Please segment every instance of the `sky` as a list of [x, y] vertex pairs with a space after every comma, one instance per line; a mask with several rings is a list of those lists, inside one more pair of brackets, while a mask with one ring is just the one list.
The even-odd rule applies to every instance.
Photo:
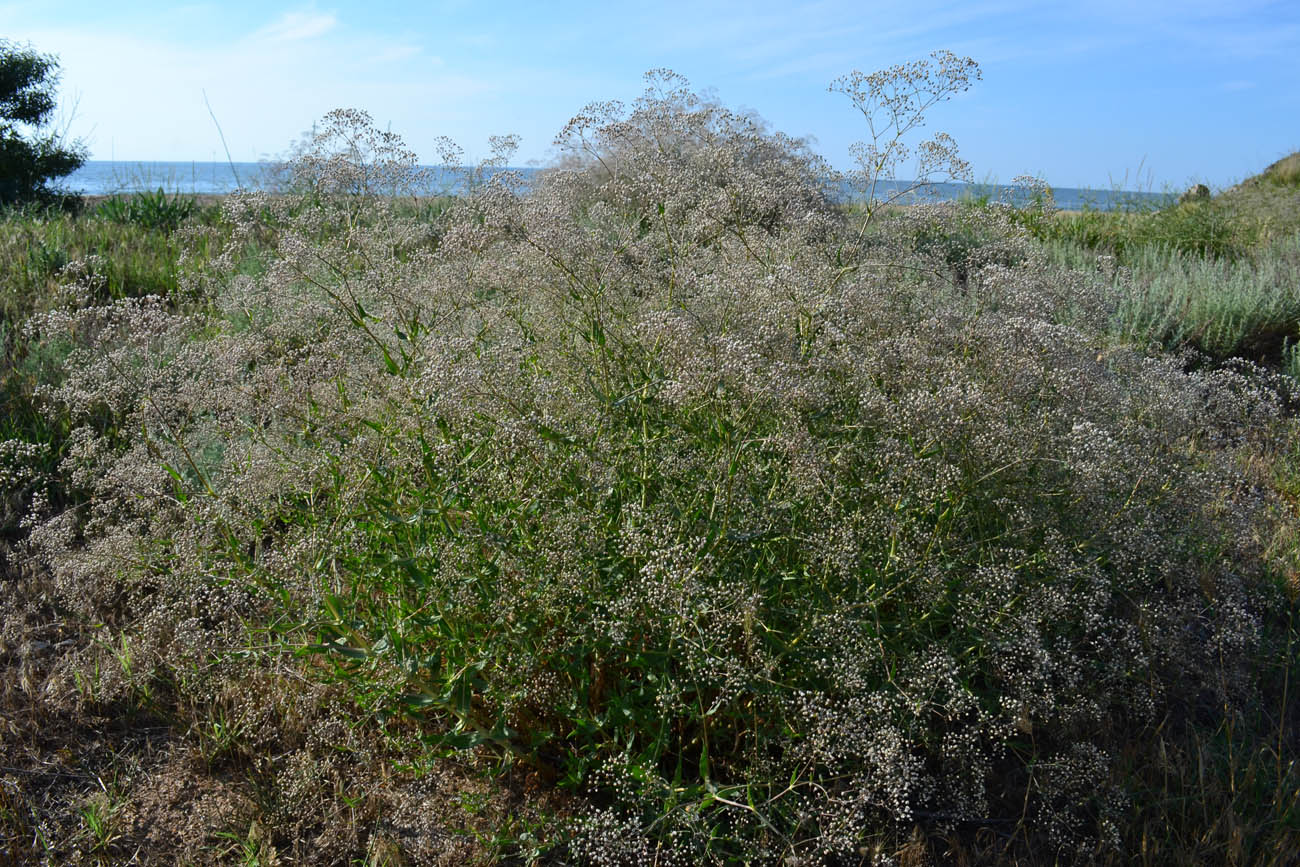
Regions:
[[0, 0], [0, 37], [57, 55], [62, 67], [60, 122], [89, 145], [93, 159], [128, 161], [218, 161], [230, 157], [243, 162], [283, 155], [326, 112], [339, 107], [363, 108], [431, 163], [438, 135], [451, 137], [472, 157], [486, 156], [490, 134], [521, 135], [516, 165], [543, 164], [554, 155], [553, 138], [589, 101], [637, 98], [650, 68], [670, 68], [732, 108], [756, 111], [776, 130], [815, 139], [814, 148], [838, 168], [851, 168], [850, 145], [868, 136], [865, 120], [828, 84], [854, 69], [870, 72], [946, 49], [979, 62], [984, 80], [929, 113], [926, 132], [951, 134], [979, 180], [1000, 183], [1031, 173], [1057, 186], [1165, 191], [1203, 182], [1218, 189], [1241, 180], [1300, 147], [1300, 8], [1298, 0], [1146, 0], [907, 2], [658, 1], [654, 3], [433, 0], [346, 0], [288, 3], [260, 0], [181, 3], [150, 0]]

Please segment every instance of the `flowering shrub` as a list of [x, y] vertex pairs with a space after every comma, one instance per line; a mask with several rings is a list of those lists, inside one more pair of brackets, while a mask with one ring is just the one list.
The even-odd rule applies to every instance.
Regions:
[[[240, 641], [240, 624], [257, 622], [317, 660], [307, 670], [339, 681], [414, 754], [473, 750], [589, 798], [562, 841], [574, 859], [599, 863], [843, 863], [886, 858], [916, 826], [938, 836], [1004, 827], [1067, 860], [1120, 849], [1132, 797], [1115, 763], [1159, 728], [1256, 698], [1262, 630], [1290, 604], [1271, 579], [1266, 552], [1278, 504], [1257, 458], [1280, 443], [1286, 424], [1280, 380], [1251, 365], [1186, 372], [1175, 357], [1151, 356], [1108, 339], [1113, 290], [1096, 276], [1052, 269], [1005, 210], [922, 205], [866, 233], [831, 202], [822, 165], [802, 144], [692, 95], [678, 77], [659, 72], [635, 106], [593, 105], [559, 135], [565, 158], [524, 192], [509, 172], [492, 173], [430, 223], [406, 217], [395, 199], [366, 195], [370, 178], [399, 178], [414, 162], [362, 114], [334, 113], [329, 135], [377, 145], [364, 172], [340, 149], [303, 160], [313, 188], [297, 200], [241, 195], [227, 205], [236, 230], [229, 253], [188, 287], [209, 300], [196, 315], [138, 299], [44, 318], [43, 334], [76, 336], [67, 379], [51, 395], [79, 424], [64, 467], [89, 495], [84, 508], [42, 517], [29, 544], [54, 575], [62, 607], [95, 619], [112, 609], [143, 657], [167, 666]], [[276, 254], [257, 268], [238, 255], [248, 237], [271, 238]]]

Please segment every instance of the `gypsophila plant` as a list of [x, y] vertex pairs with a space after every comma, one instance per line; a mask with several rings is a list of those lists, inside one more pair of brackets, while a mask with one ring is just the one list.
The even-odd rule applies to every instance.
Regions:
[[[992, 831], [1006, 848], [1065, 862], [1131, 855], [1129, 817], [1151, 794], [1115, 771], [1136, 752], [1154, 759], [1164, 736], [1249, 707], [1271, 688], [1260, 654], [1293, 604], [1272, 572], [1270, 528], [1288, 513], [1260, 460], [1292, 435], [1283, 379], [1251, 364], [1205, 370], [1110, 339], [1115, 286], [1098, 275], [1053, 268], [1006, 209], [925, 205], [887, 222], [870, 238], [831, 201], [823, 166], [803, 144], [693, 94], [682, 78], [660, 70], [635, 105], [593, 104], [560, 133], [561, 160], [524, 189], [506, 172], [488, 173], [429, 224], [380, 194], [410, 179], [414, 157], [360, 113], [332, 113], [330, 140], [300, 165], [317, 182], [296, 198], [243, 194], [227, 202], [231, 246], [186, 287], [209, 303], [186, 313], [146, 299], [41, 316], [39, 339], [76, 338], [66, 379], [46, 393], [75, 426], [63, 469], [87, 495], [82, 507], [39, 517], [28, 541], [65, 609], [116, 630], [131, 670], [95, 681], [100, 695], [128, 694], [237, 642], [242, 623], [301, 655], [302, 676], [333, 682], [414, 766], [454, 754], [577, 798], [563, 829], [518, 845], [582, 863], [879, 863], [930, 838], [973, 842]], [[887, 109], [882, 135], [902, 136], [924, 110], [977, 77], [972, 63], [940, 54], [931, 61], [840, 82], [861, 110]], [[223, 719], [205, 735], [209, 762], [238, 751], [231, 741], [259, 727]], [[309, 793], [328, 770], [306, 763], [284, 778]], [[864, 150], [873, 172], [897, 164], [900, 149]], [[241, 253], [255, 237], [274, 250], [254, 268]]]
[[423, 178], [416, 156], [395, 133], [378, 129], [367, 112], [357, 109], [337, 109], [327, 114], [313, 130], [311, 137], [306, 141], [290, 167], [291, 187], [308, 190], [319, 196], [345, 196], [354, 198], [378, 195], [396, 196], [409, 195], [422, 186]]
[[[942, 132], [913, 146], [906, 140], [912, 132], [924, 126], [928, 110], [967, 90], [983, 77], [977, 63], [969, 57], [963, 58], [948, 51], [935, 51], [929, 57], [870, 73], [856, 70], [835, 80], [829, 90], [846, 95], [866, 122], [870, 138], [853, 145], [852, 154], [858, 167], [846, 178], [860, 198], [861, 215], [859, 235], [863, 234], [882, 206], [906, 200], [917, 191], [940, 180], [973, 180], [969, 164], [960, 158], [955, 140]], [[897, 179], [897, 171], [915, 155], [911, 181], [906, 186], [881, 184]]]

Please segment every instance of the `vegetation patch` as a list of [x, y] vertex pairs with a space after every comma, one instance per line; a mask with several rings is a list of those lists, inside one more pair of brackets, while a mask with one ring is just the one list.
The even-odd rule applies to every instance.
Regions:
[[[634, 105], [592, 104], [560, 133], [561, 161], [525, 186], [509, 171], [483, 171], [465, 195], [423, 204], [405, 197], [420, 180], [412, 153], [360, 111], [331, 113], [291, 166], [294, 193], [231, 196], [216, 227], [176, 231], [85, 216], [70, 224], [166, 244], [207, 238], [212, 247], [165, 292], [59, 296], [80, 279], [69, 265], [11, 320], [41, 378], [24, 399], [64, 420], [57, 437], [30, 425], [5, 434], [0, 469], [18, 479], [38, 449], [57, 444], [44, 472], [66, 485], [57, 501], [24, 480], [5, 554], [3, 660], [6, 705], [64, 721], [68, 740], [91, 715], [136, 721], [158, 740], [69, 751], [67, 779], [38, 775], [56, 730], [24, 722], [22, 749], [6, 739], [0, 833], [31, 860], [109, 862], [143, 850], [155, 822], [189, 806], [181, 840], [158, 861], [683, 864], [1286, 862], [1300, 843], [1295, 690], [1297, 567], [1295, 387], [1272, 348], [1252, 361], [1254, 336], [1285, 316], [1255, 291], [1266, 264], [1175, 244], [1157, 264], [1108, 266], [1050, 233], [1051, 209], [956, 204], [842, 209], [824, 164], [805, 145], [694, 93], [679, 76], [659, 71]], [[884, 170], [913, 117], [965, 87], [974, 64], [942, 53], [925, 62], [837, 83], [864, 114], [887, 109], [896, 122], [861, 150], [863, 176]], [[1240, 278], [1233, 305], [1262, 311], [1235, 332], [1190, 324], [1228, 320], [1204, 286]], [[939, 175], [965, 171], [949, 138], [924, 150]], [[513, 140], [500, 138], [490, 168], [508, 165]], [[1211, 363], [1189, 363], [1186, 345], [1217, 351]], [[1142, 317], [1160, 306], [1183, 309], [1177, 321]]]
[[1300, 186], [1300, 151], [1283, 158], [1269, 166], [1262, 174], [1262, 180], [1283, 187], [1293, 187]]
[[136, 224], [146, 229], [168, 231], [174, 231], [189, 217], [200, 209], [195, 197], [169, 196], [160, 187], [155, 193], [139, 193], [128, 196], [114, 196], [100, 203], [95, 210], [95, 216], [120, 224]]

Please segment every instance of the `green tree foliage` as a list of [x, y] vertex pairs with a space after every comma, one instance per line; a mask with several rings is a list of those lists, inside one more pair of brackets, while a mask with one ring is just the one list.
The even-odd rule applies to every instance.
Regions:
[[0, 202], [5, 204], [49, 197], [53, 192], [48, 184], [51, 180], [64, 177], [79, 168], [87, 158], [86, 146], [78, 141], [68, 143], [62, 131], [50, 129], [58, 80], [58, 61], [54, 56], [39, 53], [29, 46], [22, 46], [0, 39]]

